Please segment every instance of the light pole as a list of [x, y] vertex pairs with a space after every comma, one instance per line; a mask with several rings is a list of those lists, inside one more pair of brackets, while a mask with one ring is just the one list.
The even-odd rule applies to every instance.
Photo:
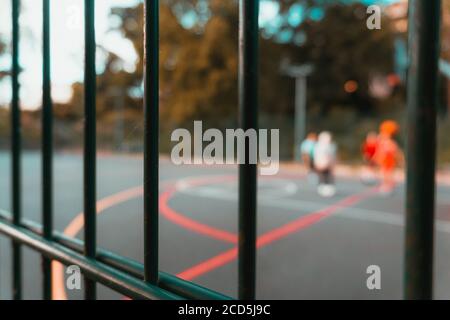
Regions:
[[301, 153], [300, 146], [306, 137], [306, 123], [307, 113], [306, 109], [307, 99], [307, 78], [314, 70], [313, 64], [292, 65], [286, 60], [282, 61], [281, 69], [282, 73], [292, 78], [294, 78], [296, 83], [295, 88], [295, 140], [295, 149], [294, 156], [297, 161], [301, 159]]
[[115, 146], [114, 147], [114, 151], [121, 152], [125, 150], [124, 131], [124, 119], [125, 97], [125, 90], [120, 87], [112, 87], [110, 90], [110, 94], [114, 99], [113, 105], [115, 112], [115, 123], [116, 121], [114, 132], [114, 138], [113, 138]]

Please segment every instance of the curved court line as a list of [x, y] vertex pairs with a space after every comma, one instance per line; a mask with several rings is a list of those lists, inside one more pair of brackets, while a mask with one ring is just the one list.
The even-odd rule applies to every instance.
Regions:
[[184, 216], [180, 214], [171, 208], [168, 204], [169, 200], [174, 196], [177, 191], [176, 187], [171, 189], [163, 193], [160, 197], [160, 211], [166, 218], [172, 222], [192, 231], [211, 238], [234, 244], [237, 244], [238, 240], [238, 236], [236, 234], [232, 233], [213, 227], [203, 224], [191, 219]]
[[[107, 209], [126, 201], [143, 195], [143, 187], [137, 187], [119, 193], [103, 199], [97, 202], [97, 214], [100, 214]], [[65, 290], [64, 267], [61, 263], [53, 260], [52, 267], [52, 300], [67, 300], [67, 295]], [[79, 213], [64, 230], [63, 234], [73, 238], [81, 231], [84, 225], [84, 218], [83, 213]]]
[[[336, 203], [321, 210], [303, 216], [282, 226], [267, 232], [257, 238], [257, 248], [261, 248], [284, 238], [294, 233], [307, 228], [329, 217], [340, 210], [344, 209], [368, 198], [372, 195], [376, 194], [379, 188], [375, 188], [350, 196]], [[178, 274], [176, 276], [188, 281], [191, 281], [207, 273], [234, 261], [238, 255], [238, 248], [233, 248], [206, 260]]]
[[[180, 226], [201, 234], [221, 240], [233, 243], [237, 243], [237, 236], [222, 230], [199, 223], [192, 219], [183, 216], [172, 210], [162, 210], [163, 215], [169, 220]], [[97, 215], [112, 207], [143, 195], [143, 187], [141, 186], [126, 190], [97, 201], [96, 208]], [[160, 204], [169, 208], [167, 204], [169, 200], [176, 192], [180, 188], [190, 187], [203, 184], [207, 182], [212, 183], [228, 181], [232, 181], [236, 177], [232, 176], [214, 176], [210, 177], [204, 177], [187, 180], [182, 180], [177, 183], [177, 187], [163, 193], [166, 197], [167, 202]], [[52, 300], [67, 300], [67, 294], [65, 290], [64, 266], [57, 261], [53, 261], [52, 284]], [[74, 237], [84, 228], [84, 216], [82, 211], [73, 219], [63, 232], [63, 234], [69, 237]], [[161, 184], [162, 189], [166, 187], [173, 182], [167, 181]]]
[[[186, 217], [172, 209], [168, 204], [171, 198], [175, 195], [177, 191], [187, 188], [201, 185], [207, 183], [216, 183], [236, 180], [235, 176], [216, 176], [212, 177], [208, 176], [194, 179], [190, 178], [179, 181], [174, 186], [164, 192], [160, 197], [160, 210], [164, 217], [182, 227], [200, 234], [219, 240], [230, 243], [237, 244], [238, 239], [238, 235], [217, 228], [206, 225]], [[257, 247], [259, 248], [267, 245], [314, 224], [326, 218], [335, 212], [362, 200], [375, 190], [371, 190], [346, 198], [331, 206], [320, 211], [303, 216], [282, 226], [264, 234], [257, 239]], [[220, 267], [236, 259], [238, 253], [237, 248], [233, 248], [218, 255], [180, 273], [176, 276], [186, 280], [191, 280]], [[97, 202], [97, 214], [100, 214], [107, 209], [134, 198], [143, 196], [143, 187], [135, 187], [105, 198]], [[57, 262], [53, 262], [53, 299], [58, 300], [66, 300], [67, 296], [64, 283], [64, 269], [63, 265]], [[64, 230], [65, 236], [74, 237], [83, 229], [84, 221], [83, 213], [79, 213]]]

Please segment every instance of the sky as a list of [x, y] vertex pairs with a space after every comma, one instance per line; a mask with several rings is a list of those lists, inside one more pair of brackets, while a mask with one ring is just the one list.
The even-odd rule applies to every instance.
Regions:
[[[54, 100], [58, 102], [67, 101], [71, 96], [71, 84], [76, 81], [81, 81], [83, 76], [83, 51], [84, 45], [83, 34], [83, 0], [60, 0], [51, 2], [51, 45], [52, 67], [52, 92]], [[42, 65], [41, 53], [42, 7], [42, 1], [32, 0], [22, 0], [22, 8], [20, 20], [21, 32], [20, 51], [21, 49], [20, 63], [24, 70], [21, 74], [20, 81], [22, 86], [21, 97], [23, 107], [31, 109], [38, 108], [41, 103]], [[119, 33], [110, 31], [110, 26], [114, 24], [114, 20], [110, 18], [109, 14], [111, 7], [136, 5], [140, 0], [96, 0], [96, 28], [98, 44], [122, 57], [127, 63], [125, 67], [132, 73], [137, 57], [131, 42], [123, 39]], [[0, 36], [5, 43], [10, 43], [11, 24], [10, 9], [11, 0], [0, 0]], [[261, 26], [277, 25], [278, 11], [278, 6], [276, 2], [261, 0]], [[11, 92], [9, 80], [0, 81], [0, 105], [9, 104]], [[302, 6], [293, 6], [290, 22], [294, 25], [300, 23], [302, 19]], [[0, 70], [7, 70], [10, 65], [10, 57], [6, 55], [0, 58]], [[379, 3], [388, 3], [396, 0], [361, 0], [364, 4]], [[98, 50], [98, 65], [101, 69], [102, 51]], [[321, 19], [321, 12], [312, 13], [312, 18]], [[190, 22], [187, 18], [184, 22], [188, 26]]]
[[[76, 81], [82, 80], [83, 70], [84, 31], [83, 20], [84, 0], [60, 0], [51, 2], [51, 45], [53, 96], [55, 101], [67, 101], [71, 95], [71, 84]], [[22, 10], [20, 20], [21, 35], [20, 44], [20, 63], [24, 70], [19, 78], [22, 86], [21, 99], [25, 108], [37, 108], [41, 102], [42, 66], [42, 44], [41, 40], [42, 20], [42, 1], [32, 0], [22, 0]], [[96, 0], [96, 27], [98, 44], [116, 53], [130, 63], [129, 68], [133, 68], [136, 54], [130, 42], [123, 39], [118, 33], [108, 32], [111, 23], [115, 23], [109, 17], [109, 12], [111, 7], [132, 5], [136, 4], [137, 0]], [[10, 9], [10, 0], [0, 0], [0, 35], [5, 43], [10, 43], [11, 24]], [[10, 99], [10, 81], [1, 81], [0, 86], [0, 104], [8, 103]], [[0, 69], [8, 69], [10, 65], [10, 57], [6, 54], [0, 61]], [[102, 52], [98, 49], [98, 60], [102, 60]]]

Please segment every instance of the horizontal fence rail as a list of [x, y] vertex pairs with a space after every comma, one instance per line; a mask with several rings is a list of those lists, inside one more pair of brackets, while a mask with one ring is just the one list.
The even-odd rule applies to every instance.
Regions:
[[[232, 300], [227, 296], [203, 287], [181, 279], [177, 277], [163, 272], [159, 272], [158, 287], [185, 299], [206, 300]], [[143, 264], [108, 251], [103, 249], [97, 249], [96, 260], [112, 268], [127, 274], [139, 280], [144, 280], [144, 268]], [[84, 242], [78, 239], [68, 237], [61, 233], [53, 231], [52, 238], [54, 242], [78, 254], [83, 254], [84, 250]], [[43, 232], [43, 226], [31, 220], [23, 219], [21, 225], [24, 229], [38, 236], [42, 236]], [[5, 211], [0, 211], [0, 233], [3, 233], [1, 223], [5, 222], [12, 223], [12, 215]], [[106, 282], [101, 284], [107, 285]]]
[[[84, 112], [85, 118], [83, 163], [84, 241], [67, 237], [53, 229], [54, 210], [53, 204], [53, 108], [51, 88], [50, 14], [51, 0], [43, 0], [42, 101], [42, 225], [22, 218], [20, 90], [19, 40], [20, 0], [11, 0], [12, 33], [11, 70], [12, 97], [11, 102], [11, 213], [0, 210], [0, 233], [12, 240], [12, 297], [16, 300], [23, 299], [22, 246], [30, 248], [42, 255], [42, 295], [44, 299], [52, 299], [52, 262], [79, 266], [85, 278], [85, 300], [97, 299], [96, 287], [99, 283], [131, 299], [232, 299], [224, 295], [160, 271], [158, 258], [159, 252], [159, 206], [158, 202], [159, 184], [159, 0], [144, 0], [144, 104], [144, 206], [143, 216], [144, 246], [144, 260], [143, 264], [97, 247], [96, 204], [96, 65], [95, 0], [84, 0], [85, 44], [84, 89]], [[433, 286], [433, 250], [435, 198], [436, 111], [437, 107], [436, 97], [439, 50], [440, 1], [410, 0], [409, 58], [410, 62], [408, 89], [408, 164], [405, 266], [405, 296], [409, 299], [431, 299]], [[258, 129], [259, 0], [239, 0], [239, 125], [243, 130]], [[256, 299], [257, 165], [243, 164], [239, 168], [239, 193], [238, 290], [240, 299]], [[245, 145], [247, 157], [250, 149], [248, 140]]]

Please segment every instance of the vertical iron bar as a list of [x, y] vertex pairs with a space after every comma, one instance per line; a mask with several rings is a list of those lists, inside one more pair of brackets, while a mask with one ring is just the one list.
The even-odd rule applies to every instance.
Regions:
[[[53, 215], [52, 196], [53, 188], [52, 184], [53, 174], [52, 151], [53, 153], [52, 120], [51, 76], [50, 55], [50, 0], [43, 0], [43, 92], [42, 123], [42, 180], [43, 186], [42, 203], [43, 235], [45, 239], [52, 240], [53, 224]], [[52, 274], [51, 260], [42, 256], [43, 282], [43, 298], [49, 301], [52, 297]]]
[[[85, 246], [85, 255], [89, 258], [96, 259], [96, 60], [95, 17], [95, 0], [85, 0], [85, 71], [84, 89], [85, 95], [85, 122], [84, 145], [84, 216], [85, 226], [84, 230]], [[85, 278], [85, 299], [92, 300], [96, 299], [96, 285], [94, 281]]]
[[405, 298], [410, 299], [432, 299], [433, 283], [433, 264], [435, 188], [436, 134], [438, 63], [439, 52], [440, 10], [440, 1], [418, 0], [411, 0], [410, 4], [409, 43], [409, 56], [410, 62], [408, 86], [408, 131], [407, 199], [406, 204], [407, 216], [406, 227], [405, 282]]
[[[259, 17], [259, 0], [240, 0], [240, 7], [239, 44], [240, 42], [239, 91], [240, 127], [245, 131], [249, 129], [253, 129], [258, 130], [258, 65], [259, 31], [258, 21]], [[257, 200], [257, 165], [248, 163], [250, 150], [249, 141], [246, 141], [246, 164], [239, 165], [239, 260], [238, 264], [239, 274], [239, 298], [247, 300], [255, 298], [256, 264], [256, 222]]]
[[[12, 200], [13, 222], [17, 227], [21, 222], [21, 135], [21, 122], [20, 117], [21, 115], [19, 101], [19, 76], [20, 72], [19, 59], [19, 26], [20, 4], [20, 0], [12, 0], [12, 94], [11, 117], [12, 159]], [[13, 244], [13, 297], [16, 301], [22, 299], [22, 254], [21, 245], [14, 241]]]
[[158, 255], [159, 221], [158, 217], [159, 215], [158, 195], [159, 189], [159, 0], [146, 0], [144, 4], [144, 21], [145, 19], [144, 46], [144, 81], [145, 85], [144, 112], [145, 129], [144, 138], [144, 242], [144, 253], [145, 281], [156, 285], [158, 278], [158, 273], [159, 259]]

